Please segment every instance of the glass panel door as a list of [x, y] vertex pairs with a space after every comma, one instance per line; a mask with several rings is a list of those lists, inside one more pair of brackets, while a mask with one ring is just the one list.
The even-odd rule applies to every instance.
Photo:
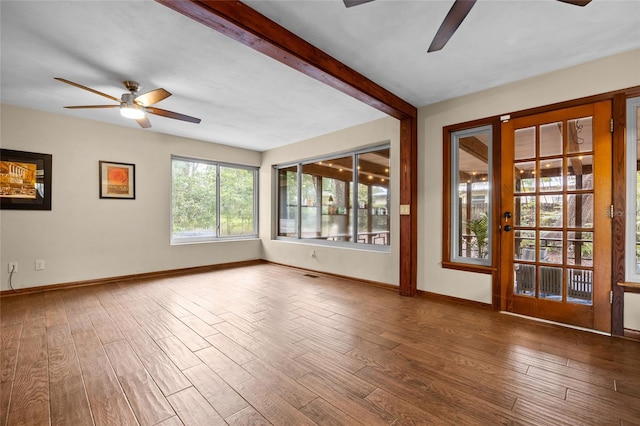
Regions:
[[[605, 218], [595, 219], [596, 212], [604, 218], [610, 199], [610, 173], [611, 137], [603, 130], [608, 124], [610, 114], [607, 102], [515, 119], [503, 125], [503, 147], [504, 163], [502, 169], [502, 182], [511, 182], [503, 192], [501, 203], [504, 210], [501, 239], [502, 255], [501, 267], [506, 309], [515, 312], [590, 328], [600, 326], [606, 328], [606, 319], [595, 320], [596, 311], [607, 311], [600, 306], [594, 310], [594, 304], [601, 304], [609, 282], [606, 278], [606, 270], [596, 273], [594, 259], [599, 258], [609, 266], [610, 224]], [[599, 293], [596, 284], [602, 286]]]

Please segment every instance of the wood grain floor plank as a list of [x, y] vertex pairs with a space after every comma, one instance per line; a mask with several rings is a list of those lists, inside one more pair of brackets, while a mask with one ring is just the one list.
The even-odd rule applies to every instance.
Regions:
[[220, 333], [207, 337], [207, 341], [214, 347], [238, 364], [243, 364], [252, 360], [256, 359], [256, 355], [222, 333]]
[[203, 362], [224, 380], [233, 387], [237, 385], [252, 379], [254, 377], [240, 366], [214, 347], [209, 347], [196, 352], [195, 353], [199, 358]]
[[336, 384], [313, 373], [310, 373], [297, 381], [303, 385], [326, 401], [340, 410], [358, 419], [367, 425], [387, 425], [393, 423], [396, 419], [394, 416], [370, 403], [363, 398], [352, 393], [348, 390]]
[[203, 338], [177, 318], [164, 309], [152, 312], [152, 315], [158, 322], [162, 324], [188, 348], [189, 350], [194, 351], [208, 347], [210, 344]]
[[11, 397], [10, 412], [21, 410], [28, 410], [35, 406], [49, 403], [49, 384], [47, 359], [30, 364], [18, 365], [16, 370]]
[[312, 420], [307, 417], [280, 397], [272, 392], [266, 386], [256, 379], [252, 379], [243, 383], [234, 386], [234, 389], [257, 411], [266, 419], [275, 425], [289, 425], [310, 426], [315, 424]]
[[168, 399], [182, 422], [186, 426], [196, 426], [209, 425], [214, 426], [221, 425], [227, 425], [223, 419], [197, 390], [192, 387], [186, 389], [169, 396]]
[[270, 264], [153, 279], [135, 280], [0, 298], [0, 426], [19, 424], [125, 425], [238, 424], [262, 425], [346, 424], [567, 425], [640, 425], [640, 342], [592, 334], [471, 307], [420, 298], [401, 298], [394, 292], [319, 273], [313, 279], [299, 269]]
[[301, 408], [300, 411], [319, 425], [330, 426], [353, 426], [362, 425], [362, 423], [351, 417], [347, 414], [320, 398], [316, 398], [308, 404]]
[[17, 323], [0, 327], [0, 383], [13, 380], [14, 376], [22, 330], [22, 323]]
[[204, 338], [218, 333], [219, 331], [214, 328], [210, 325], [196, 316], [190, 314], [190, 315], [179, 317], [182, 322], [189, 327], [199, 335]]
[[89, 405], [79, 364], [73, 343], [61, 346], [49, 347], [49, 359], [48, 363], [49, 381], [50, 403], [51, 423], [55, 425], [89, 425], [93, 424], [91, 409]]
[[9, 412], [7, 423], [10, 426], [50, 426], [49, 405], [47, 402], [39, 402], [28, 408]]
[[13, 384], [13, 380], [8, 380], [4, 382], [0, 382], [0, 425], [6, 425], [10, 406], [10, 401]]
[[156, 384], [151, 378], [129, 345], [124, 339], [106, 344], [104, 348], [127, 398], [137, 418], [141, 425], [154, 425], [175, 415], [169, 404]]
[[96, 425], [137, 425], [138, 423], [133, 413], [98, 337], [95, 331], [87, 331], [73, 334], [74, 342], [84, 381], [88, 399], [92, 409], [93, 418]]
[[172, 417], [157, 424], [157, 426], [182, 426], [184, 425], [178, 416], [177, 415]]
[[230, 386], [212, 370], [204, 364], [203, 364], [184, 370], [184, 374], [194, 386], [216, 411], [224, 418], [228, 417], [248, 407], [248, 403]]
[[226, 423], [232, 426], [267, 426], [272, 424], [267, 420], [251, 406], [249, 406], [244, 409], [226, 418], [225, 419]]
[[300, 363], [308, 368], [317, 375], [329, 380], [341, 386], [356, 395], [364, 398], [375, 390], [375, 386], [347, 371], [343, 369], [338, 365], [328, 360], [322, 356], [311, 352], [309, 352], [295, 359]]
[[162, 350], [147, 352], [136, 352], [139, 358], [164, 395], [167, 396], [192, 386], [191, 382], [187, 379], [181, 371]]
[[433, 415], [427, 411], [421, 409], [381, 389], [377, 389], [367, 396], [366, 400], [380, 409], [389, 413], [397, 419], [397, 424], [410, 425], [450, 425], [452, 421], [443, 419]]
[[266, 389], [280, 397], [294, 407], [299, 409], [315, 399], [317, 395], [307, 389], [276, 368], [258, 359], [243, 364], [243, 368], [262, 383]]
[[47, 346], [49, 349], [55, 347], [61, 346], [65, 346], [73, 343], [71, 332], [68, 323], [65, 323], [46, 327]]
[[201, 363], [200, 359], [191, 351], [176, 337], [172, 335], [172, 336], [156, 340], [156, 342], [167, 355], [180, 370], [183, 370], [197, 365]]

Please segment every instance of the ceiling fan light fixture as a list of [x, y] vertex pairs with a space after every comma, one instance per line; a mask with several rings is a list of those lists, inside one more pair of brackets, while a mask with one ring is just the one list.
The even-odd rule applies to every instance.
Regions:
[[122, 116], [128, 118], [137, 120], [145, 117], [144, 111], [141, 107], [136, 104], [128, 105], [122, 102], [120, 112]]

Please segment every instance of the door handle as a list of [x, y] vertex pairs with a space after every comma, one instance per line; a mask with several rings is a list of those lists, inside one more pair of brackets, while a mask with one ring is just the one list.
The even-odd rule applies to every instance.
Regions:
[[504, 213], [505, 222], [506, 221], [507, 221], [512, 217], [512, 213], [508, 211]]

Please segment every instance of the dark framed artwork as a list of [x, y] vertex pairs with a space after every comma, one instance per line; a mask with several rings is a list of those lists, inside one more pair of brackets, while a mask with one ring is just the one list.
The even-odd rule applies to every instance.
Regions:
[[135, 199], [135, 164], [123, 163], [117, 162], [99, 161], [100, 198], [113, 199]]
[[0, 149], [0, 209], [29, 210], [51, 210], [52, 155], [6, 149]]

